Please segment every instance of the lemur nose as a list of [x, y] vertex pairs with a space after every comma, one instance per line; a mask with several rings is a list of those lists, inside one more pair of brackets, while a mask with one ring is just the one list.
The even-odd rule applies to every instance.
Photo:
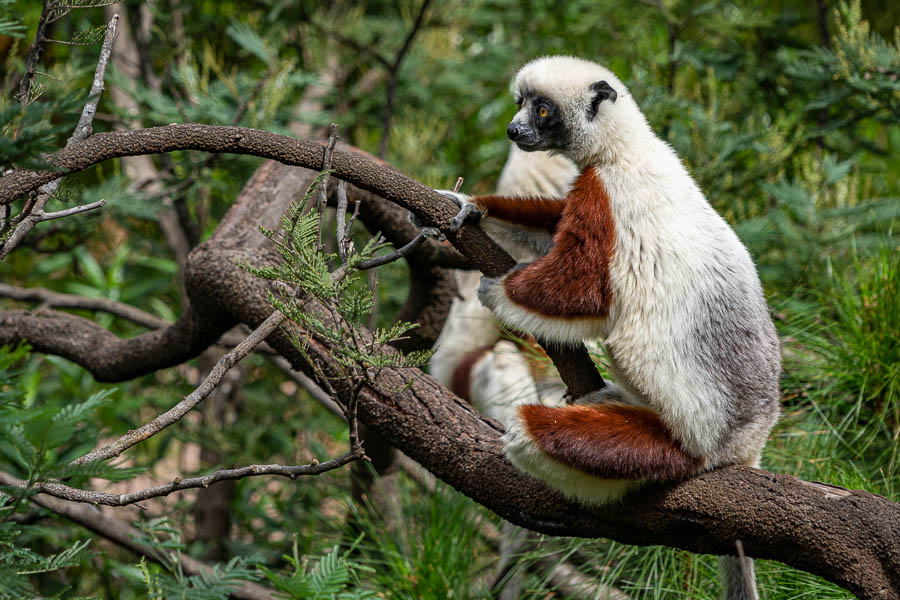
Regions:
[[508, 138], [512, 141], [518, 141], [522, 136], [524, 127], [521, 123], [511, 122], [507, 129]]

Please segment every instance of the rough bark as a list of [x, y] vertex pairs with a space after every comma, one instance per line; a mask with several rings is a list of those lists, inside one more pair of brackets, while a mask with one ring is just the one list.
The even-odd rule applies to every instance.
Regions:
[[[726, 467], [668, 487], [648, 488], [620, 504], [591, 510], [567, 501], [555, 491], [517, 471], [503, 456], [498, 423], [485, 419], [427, 375], [414, 370], [385, 370], [373, 387], [363, 389], [359, 399], [359, 417], [368, 426], [452, 486], [517, 525], [552, 535], [602, 536], [637, 545], [666, 545], [696, 552], [719, 554], [734, 554], [734, 540], [741, 539], [748, 555], [777, 560], [821, 576], [864, 598], [892, 599], [900, 596], [900, 504], [869, 493], [803, 482], [795, 478], [745, 467]], [[155, 369], [164, 361], [148, 362], [137, 355], [153, 355], [153, 347], [172, 353], [172, 335], [195, 348], [224, 330], [223, 322], [242, 322], [254, 328], [272, 312], [265, 298], [266, 284], [248, 275], [235, 261], [259, 264], [273, 259], [256, 227], [274, 225], [287, 201], [301, 191], [310, 173], [292, 168], [289, 176], [270, 165], [263, 165], [210, 240], [189, 255], [185, 284], [192, 308], [172, 328], [122, 341], [88, 321], [59, 313], [46, 318], [17, 311], [0, 316], [0, 344], [25, 338], [41, 351], [62, 354], [104, 379], [126, 379]], [[445, 226], [455, 211], [430, 190], [398, 174], [343, 151], [336, 151], [334, 163], [340, 175], [365, 188], [379, 190], [399, 204], [417, 209], [427, 223]], [[476, 227], [465, 227], [453, 241], [472, 263], [493, 274], [509, 265], [508, 256], [481, 254], [497, 251]], [[121, 136], [96, 143], [91, 151], [107, 157], [126, 151], [135, 152], [147, 141], [157, 151], [173, 140], [139, 132], [140, 141]], [[263, 153], [296, 162], [304, 152], [315, 166], [324, 153], [320, 144], [291, 141], [293, 151], [269, 147]], [[241, 129], [219, 151], [245, 150], [248, 143], [257, 151], [264, 138]], [[313, 375], [280, 332], [266, 340], [295, 366]], [[12, 180], [0, 179], [0, 194], [39, 183], [47, 175], [18, 173]], [[144, 349], [125, 357], [104, 357], [102, 347], [130, 344]], [[314, 342], [309, 350], [328, 364], [327, 348]], [[97, 160], [70, 154], [63, 157], [68, 166]], [[176, 135], [192, 135], [195, 126], [181, 126]], [[190, 146], [213, 151], [208, 143], [192, 142]]]

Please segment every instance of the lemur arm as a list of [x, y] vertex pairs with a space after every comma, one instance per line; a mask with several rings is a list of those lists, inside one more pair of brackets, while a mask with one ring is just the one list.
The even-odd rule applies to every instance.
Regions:
[[[613, 219], [606, 191], [592, 169], [588, 169], [576, 181], [566, 201], [557, 226], [552, 248], [548, 254], [509, 273], [501, 280], [484, 279], [478, 295], [489, 308], [495, 309], [499, 303], [507, 301], [541, 315], [565, 319], [591, 317], [604, 318], [608, 315], [611, 298], [609, 275], [609, 265], [615, 239]], [[502, 294], [498, 293], [497, 286], [502, 286]]]
[[551, 232], [555, 231], [563, 212], [566, 200], [535, 197], [514, 197], [497, 195], [474, 196], [471, 200], [486, 216], [522, 226], [543, 229]]

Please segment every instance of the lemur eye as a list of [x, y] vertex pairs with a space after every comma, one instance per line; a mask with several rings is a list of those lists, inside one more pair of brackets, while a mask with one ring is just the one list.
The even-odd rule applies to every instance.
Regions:
[[539, 110], [538, 113], [541, 118], [545, 118], [548, 116], [549, 112], [547, 108], [542, 106]]
[[523, 103], [523, 99], [521, 98], [516, 98], [515, 101], [517, 108], [521, 109]]

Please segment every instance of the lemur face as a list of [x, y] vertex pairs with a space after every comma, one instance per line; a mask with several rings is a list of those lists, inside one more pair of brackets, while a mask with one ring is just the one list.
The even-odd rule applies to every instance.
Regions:
[[563, 108], [547, 96], [528, 90], [520, 92], [516, 99], [519, 110], [507, 129], [507, 133], [510, 140], [516, 143], [521, 150], [529, 152], [543, 150], [562, 150], [568, 146], [570, 137], [564, 116]]
[[627, 93], [621, 83], [611, 71], [599, 65], [570, 57], [547, 57], [530, 62], [519, 71], [514, 84], [514, 94], [519, 110], [507, 129], [508, 137], [523, 151], [547, 150], [562, 153], [580, 165], [604, 146], [611, 130], [617, 129], [621, 111], [621, 100]]

